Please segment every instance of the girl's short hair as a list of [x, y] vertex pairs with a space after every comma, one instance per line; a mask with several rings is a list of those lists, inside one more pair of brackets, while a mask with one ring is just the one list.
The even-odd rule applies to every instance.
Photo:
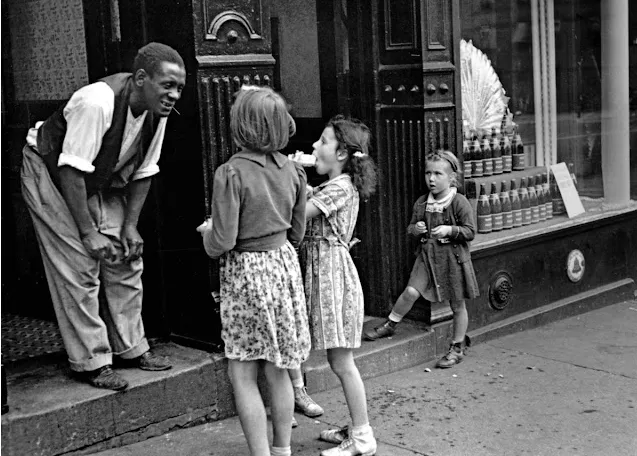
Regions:
[[296, 125], [288, 110], [287, 105], [283, 97], [267, 86], [250, 86], [238, 91], [231, 109], [230, 129], [233, 139], [238, 146], [245, 149], [267, 153], [282, 150], [288, 143], [290, 137], [296, 133]]
[[[433, 152], [429, 153], [425, 158], [425, 164], [428, 162], [440, 161], [444, 161], [450, 166], [451, 172], [457, 174], [459, 171], [460, 166], [459, 162], [457, 158], [454, 154], [447, 150], [440, 150]], [[451, 179], [451, 186], [457, 186], [458, 184], [457, 179], [453, 176]]]

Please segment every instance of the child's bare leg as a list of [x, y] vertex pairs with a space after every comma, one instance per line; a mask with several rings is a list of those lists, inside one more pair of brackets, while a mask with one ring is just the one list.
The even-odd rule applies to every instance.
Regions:
[[[352, 426], [345, 433], [343, 429], [323, 431], [320, 438], [335, 443], [343, 439], [348, 439], [348, 443], [345, 444], [347, 449], [343, 449], [339, 446], [322, 451], [320, 456], [341, 456], [345, 454], [354, 455], [375, 454], [377, 446], [368, 418], [365, 389], [362, 379], [354, 361], [352, 350], [344, 348], [336, 348], [327, 350], [328, 360], [332, 369], [340, 379], [348, 406], [352, 422]], [[339, 435], [338, 439], [334, 438]]]
[[261, 395], [257, 385], [258, 361], [249, 361], [245, 362], [234, 360], [229, 360], [228, 372], [233, 388], [236, 406], [244, 434], [245, 434], [251, 456], [266, 456], [270, 455], [267, 433], [267, 421], [265, 409]]
[[383, 337], [387, 337], [393, 335], [395, 331], [395, 327], [411, 309], [416, 301], [420, 297], [420, 293], [413, 287], [407, 286], [401, 294], [392, 309], [387, 321], [380, 325], [364, 333], [364, 339], [372, 341]]
[[465, 355], [465, 338], [468, 325], [468, 314], [466, 308], [465, 300], [459, 300], [457, 301], [451, 301], [450, 304], [453, 314], [453, 339], [448, 352], [436, 363], [437, 367], [444, 368], [450, 368], [462, 361]]
[[453, 313], [453, 328], [454, 330], [453, 343], [457, 343], [464, 342], [466, 333], [468, 326], [468, 314], [466, 309], [466, 305], [464, 300], [459, 300], [457, 301], [450, 301], [450, 305]]
[[273, 447], [278, 447], [285, 448], [290, 446], [291, 432], [291, 427], [294, 405], [294, 394], [288, 372], [284, 369], [277, 368], [273, 363], [266, 362], [264, 371], [266, 379], [271, 395], [271, 413], [273, 428]]
[[362, 426], [369, 423], [367, 411], [366, 395], [364, 385], [358, 369], [354, 361], [352, 350], [345, 348], [334, 348], [327, 351], [328, 361], [333, 371], [340, 379], [352, 421], [353, 427]]
[[414, 287], [407, 286], [401, 294], [393, 307], [390, 317], [395, 316], [401, 319], [397, 320], [392, 320], [399, 322], [412, 308], [417, 299], [420, 297], [420, 293]]
[[302, 374], [301, 367], [294, 369], [288, 369], [288, 372], [290, 379], [292, 382], [293, 387], [297, 387], [297, 386], [301, 387], [304, 386], [304, 382]]

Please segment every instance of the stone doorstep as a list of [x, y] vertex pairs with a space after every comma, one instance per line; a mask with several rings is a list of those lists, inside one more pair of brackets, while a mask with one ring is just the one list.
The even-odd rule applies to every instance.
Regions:
[[101, 390], [80, 382], [72, 375], [64, 357], [7, 366], [8, 401], [9, 412], [2, 416], [2, 435], [3, 455], [49, 456], [63, 454], [86, 454], [90, 452], [129, 444], [168, 432], [173, 429], [220, 419], [231, 416], [234, 411], [223, 358], [172, 343], [152, 344], [157, 354], [169, 356], [173, 363], [173, 369], [161, 372], [149, 372], [131, 368], [116, 369], [131, 383], [124, 393]]
[[[224, 357], [169, 343], [154, 345], [156, 353], [170, 356], [175, 366], [169, 371], [155, 373], [123, 368], [122, 373], [132, 384], [126, 392], [118, 393], [98, 390], [72, 379], [64, 363], [22, 367], [20, 371], [8, 372], [9, 402], [10, 412], [2, 416], [2, 441], [4, 454], [11, 456], [81, 455], [134, 443], [181, 428], [226, 418], [236, 414], [231, 387], [227, 374], [227, 363]], [[451, 320], [429, 327], [419, 322], [405, 321], [393, 337], [364, 343], [355, 353], [356, 362], [364, 379], [375, 377], [425, 363], [432, 363], [446, 352], [451, 335]], [[633, 298], [635, 291], [635, 281], [626, 279], [556, 302], [470, 332], [474, 344], [517, 332]], [[341, 386], [329, 366], [325, 351], [316, 351], [304, 366], [306, 384], [311, 394]], [[366, 318], [365, 328], [381, 323], [383, 318]]]

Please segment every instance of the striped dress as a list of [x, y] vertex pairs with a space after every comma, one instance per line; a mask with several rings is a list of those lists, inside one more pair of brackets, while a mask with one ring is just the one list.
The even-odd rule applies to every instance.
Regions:
[[349, 252], [349, 244], [352, 239], [359, 208], [359, 195], [348, 174], [343, 174], [316, 187], [310, 200], [322, 213], [308, 221], [305, 238], [300, 250], [301, 265], [304, 272], [304, 281], [312, 345], [315, 350], [335, 348], [356, 348], [360, 347], [364, 313], [363, 293], [358, 274]]

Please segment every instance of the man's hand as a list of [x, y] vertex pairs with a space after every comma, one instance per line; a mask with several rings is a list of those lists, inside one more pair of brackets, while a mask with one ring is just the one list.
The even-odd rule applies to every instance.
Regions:
[[143, 241], [136, 227], [126, 223], [122, 228], [120, 238], [123, 249], [124, 261], [131, 262], [141, 257], [143, 253]]
[[81, 238], [83, 244], [91, 257], [98, 260], [102, 260], [115, 261], [117, 258], [117, 252], [115, 246], [109, 238], [95, 230], [93, 230]]

